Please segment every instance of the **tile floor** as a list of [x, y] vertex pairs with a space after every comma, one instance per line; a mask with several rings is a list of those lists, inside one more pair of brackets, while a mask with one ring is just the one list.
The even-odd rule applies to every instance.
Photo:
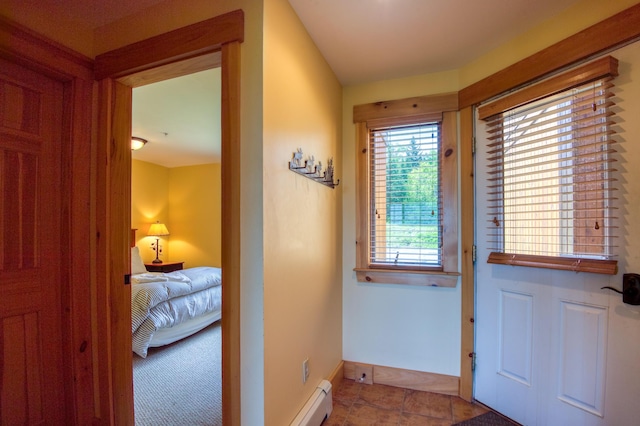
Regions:
[[370, 385], [358, 383], [348, 379], [344, 379], [341, 385], [333, 394], [333, 411], [330, 417], [324, 422], [322, 426], [402, 425], [449, 426], [456, 423], [482, 414], [489, 411], [481, 405], [469, 403], [457, 397], [428, 392], [418, 391], [377, 384]]

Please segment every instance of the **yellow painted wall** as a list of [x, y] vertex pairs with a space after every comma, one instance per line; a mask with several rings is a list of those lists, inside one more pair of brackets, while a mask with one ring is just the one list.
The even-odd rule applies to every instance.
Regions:
[[170, 168], [138, 160], [132, 160], [132, 227], [137, 229], [137, 242], [144, 262], [151, 262], [156, 256], [150, 245], [156, 238], [146, 236], [149, 226], [158, 220], [166, 225], [170, 233], [168, 237], [159, 238], [164, 251], [159, 257], [165, 261], [184, 261], [185, 267], [204, 266], [221, 266], [221, 187], [220, 164], [210, 164]]
[[185, 267], [204, 266], [221, 266], [221, 168], [219, 163], [192, 166], [169, 168], [169, 193], [171, 233], [170, 241], [171, 255], [170, 261], [185, 261]]
[[[139, 160], [132, 160], [131, 189], [131, 228], [137, 228], [136, 237], [141, 256], [145, 263], [151, 262], [155, 257], [155, 251], [151, 249], [150, 245], [155, 239], [147, 236], [149, 226], [157, 221], [166, 224], [170, 232], [172, 232], [170, 221], [169, 181], [170, 177], [168, 168]], [[169, 261], [171, 235], [167, 238], [160, 238], [160, 242], [163, 247], [163, 252], [160, 256], [162, 260]]]
[[[323, 378], [327, 378], [342, 359], [341, 330], [342, 317], [340, 232], [341, 186], [332, 189], [289, 171], [288, 163], [297, 147], [301, 147], [307, 156], [312, 155], [326, 167], [328, 158], [333, 157], [337, 169], [335, 177], [341, 179], [341, 86], [286, 0], [265, 0], [264, 69], [264, 208], [264, 246], [265, 420], [264, 424], [275, 426], [289, 424]], [[309, 358], [310, 376], [306, 384], [302, 383], [302, 361]]]

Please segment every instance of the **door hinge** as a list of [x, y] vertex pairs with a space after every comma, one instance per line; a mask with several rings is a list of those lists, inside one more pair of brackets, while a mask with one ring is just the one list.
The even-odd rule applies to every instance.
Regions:
[[475, 263], [477, 259], [477, 246], [474, 244], [472, 247], [472, 262]]
[[130, 285], [130, 281], [131, 275], [129, 274], [125, 274], [124, 277], [124, 284], [126, 285]]
[[476, 151], [476, 137], [473, 137], [472, 140], [471, 149], [472, 147], [472, 155], [475, 155]]
[[469, 355], [471, 359], [471, 370], [474, 371], [475, 371], [476, 363], [476, 353], [474, 352], [469, 353]]

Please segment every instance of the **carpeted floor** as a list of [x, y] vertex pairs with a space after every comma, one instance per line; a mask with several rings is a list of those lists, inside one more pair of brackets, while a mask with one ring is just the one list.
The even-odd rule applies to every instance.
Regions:
[[222, 401], [221, 380], [221, 328], [219, 321], [194, 335], [168, 346], [150, 349], [147, 358], [141, 358], [134, 354], [133, 365], [135, 413], [135, 422], [137, 426], [163, 426], [186, 425], [199, 426], [204, 425], [217, 426], [222, 425], [221, 412]]

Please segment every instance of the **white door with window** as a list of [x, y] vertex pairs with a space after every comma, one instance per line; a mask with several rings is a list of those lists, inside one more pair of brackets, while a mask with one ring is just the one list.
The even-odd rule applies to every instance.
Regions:
[[610, 96], [599, 85], [589, 85], [560, 94], [553, 93], [537, 104], [513, 107], [507, 102], [498, 108], [505, 113], [496, 115], [496, 110], [478, 109], [476, 164], [477, 235], [476, 290], [476, 361], [474, 398], [524, 425], [609, 425], [615, 416], [605, 412], [606, 401], [632, 389], [621, 383], [607, 387], [607, 374], [612, 364], [607, 350], [612, 318], [609, 294], [600, 288], [609, 284], [620, 288], [619, 277], [610, 274], [614, 265], [609, 259], [613, 217], [608, 210], [611, 152], [607, 142], [610, 124], [606, 105]]

